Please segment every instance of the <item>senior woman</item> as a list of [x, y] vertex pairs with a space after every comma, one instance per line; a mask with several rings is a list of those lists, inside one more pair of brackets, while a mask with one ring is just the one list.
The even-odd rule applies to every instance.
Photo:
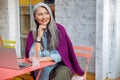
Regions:
[[[31, 31], [28, 36], [27, 40], [26, 47], [27, 52], [29, 52], [29, 60], [32, 61], [36, 56], [39, 62], [46, 61], [52, 61], [56, 62], [56, 64], [46, 67], [43, 69], [39, 78], [39, 80], [71, 80], [72, 77], [74, 73], [78, 74], [79, 75], [83, 75], [83, 72], [78, 63], [74, 53], [71, 41], [68, 36], [65, 29], [62, 25], [58, 24], [55, 23], [52, 13], [48, 5], [47, 5], [43, 3], [37, 3], [33, 8], [33, 13], [34, 19], [36, 26], [34, 26], [36, 29], [36, 31], [34, 32]], [[36, 75], [38, 71], [35, 71], [35, 73]]]

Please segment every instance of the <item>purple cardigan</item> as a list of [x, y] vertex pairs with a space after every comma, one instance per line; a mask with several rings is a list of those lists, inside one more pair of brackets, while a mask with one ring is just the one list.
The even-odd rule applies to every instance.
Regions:
[[[62, 60], [66, 66], [68, 66], [71, 70], [72, 72], [80, 75], [83, 75], [84, 73], [80, 67], [77, 60], [76, 56], [75, 56], [71, 41], [68, 35], [67, 34], [65, 29], [62, 25], [58, 24], [57, 25], [58, 29], [60, 33], [59, 41], [60, 41], [58, 46], [57, 49], [61, 56]], [[34, 41], [32, 33], [32, 31], [30, 31], [28, 35], [28, 36], [26, 44], [26, 57], [29, 57], [29, 52], [32, 45]]]

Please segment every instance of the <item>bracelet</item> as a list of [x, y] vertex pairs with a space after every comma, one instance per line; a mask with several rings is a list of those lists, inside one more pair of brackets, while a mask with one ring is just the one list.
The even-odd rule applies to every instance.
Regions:
[[41, 43], [43, 41], [37, 41], [37, 40], [34, 42]]

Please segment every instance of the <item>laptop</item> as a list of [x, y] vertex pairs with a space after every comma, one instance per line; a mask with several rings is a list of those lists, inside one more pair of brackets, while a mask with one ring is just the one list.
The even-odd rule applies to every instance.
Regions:
[[18, 62], [18, 61], [15, 48], [8, 48], [0, 47], [0, 67], [2, 68], [6, 68], [17, 69], [21, 69], [31, 66], [31, 63], [27, 62]]

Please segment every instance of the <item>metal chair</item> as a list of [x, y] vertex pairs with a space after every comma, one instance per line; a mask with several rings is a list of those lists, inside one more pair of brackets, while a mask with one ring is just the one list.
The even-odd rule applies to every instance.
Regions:
[[86, 66], [84, 71], [84, 75], [83, 76], [79, 76], [77, 75], [73, 76], [72, 80], [86, 80], [88, 70], [88, 66], [90, 61], [90, 59], [92, 56], [93, 48], [92, 47], [84, 46], [73, 46], [75, 53], [76, 56], [81, 58], [85, 58], [86, 62], [85, 60], [86, 64]]
[[3, 47], [8, 48], [15, 48], [16, 41], [12, 40], [2, 40], [3, 44]]

